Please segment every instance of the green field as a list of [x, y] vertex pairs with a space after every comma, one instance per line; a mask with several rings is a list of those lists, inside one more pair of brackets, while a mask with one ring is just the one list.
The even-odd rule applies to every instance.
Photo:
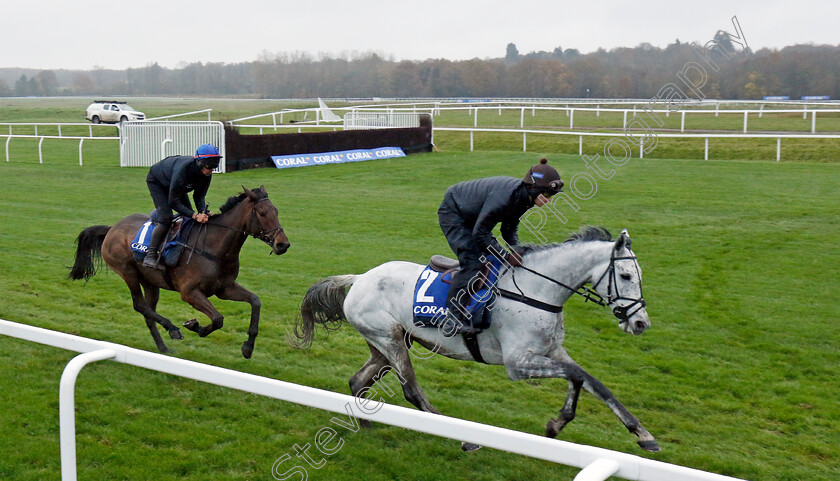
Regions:
[[[835, 479], [840, 471], [836, 369], [840, 364], [838, 295], [840, 220], [840, 164], [829, 162], [706, 161], [647, 158], [633, 159], [608, 180], [599, 181], [597, 194], [544, 230], [550, 240], [561, 240], [584, 224], [603, 225], [615, 233], [627, 227], [644, 273], [646, 298], [653, 328], [639, 338], [622, 333], [609, 312], [573, 298], [566, 306], [567, 350], [584, 368], [605, 383], [661, 443], [661, 453], [644, 453], [607, 408], [588, 394], [581, 397], [577, 417], [558, 438], [733, 476], [756, 480]], [[240, 282], [263, 298], [262, 324], [253, 359], [243, 360], [238, 349], [246, 336], [249, 306], [213, 299], [225, 317], [225, 327], [204, 340], [185, 330], [185, 340], [168, 342], [178, 357], [347, 394], [347, 382], [367, 358], [367, 347], [350, 325], [327, 336], [320, 332], [311, 351], [297, 351], [288, 344], [299, 303], [308, 286], [327, 275], [361, 272], [393, 258], [423, 263], [431, 254], [450, 254], [435, 218], [445, 188], [458, 181], [490, 175], [520, 175], [545, 154], [567, 180], [586, 169], [579, 157], [548, 148], [526, 153], [501, 151], [503, 144], [487, 143], [483, 152], [466, 153], [453, 146], [442, 152], [381, 161], [285, 170], [258, 169], [215, 176], [208, 199], [212, 209], [242, 188], [265, 185], [292, 244], [288, 254], [268, 257], [268, 247], [250, 239], [243, 249]], [[148, 480], [271, 480], [275, 460], [312, 440], [333, 414], [105, 361], [85, 368], [79, 378], [76, 397], [79, 479]], [[75, 236], [88, 225], [113, 223], [128, 214], [152, 209], [144, 183], [146, 169], [119, 168], [116, 146], [92, 146], [80, 168], [75, 144], [44, 143], [45, 165], [27, 153], [0, 168], [0, 318], [155, 351], [142, 317], [133, 311], [125, 284], [113, 272], [103, 271], [86, 284], [65, 279], [73, 254]], [[346, 444], [319, 469], [308, 468], [310, 480], [428, 480], [571, 479], [578, 470], [489, 449], [465, 455], [454, 441], [377, 424], [372, 429], [341, 435]], [[58, 385], [62, 369], [74, 353], [0, 336], [0, 480], [59, 480]], [[433, 405], [447, 415], [537, 434], [562, 405], [568, 384], [560, 380], [508, 381], [503, 368], [435, 358], [415, 362], [418, 379]], [[163, 292], [158, 311], [178, 323], [197, 316], [176, 294]], [[391, 402], [411, 406], [397, 395]], [[9, 114], [0, 106], [0, 122]], [[523, 230], [523, 241], [536, 240]]]

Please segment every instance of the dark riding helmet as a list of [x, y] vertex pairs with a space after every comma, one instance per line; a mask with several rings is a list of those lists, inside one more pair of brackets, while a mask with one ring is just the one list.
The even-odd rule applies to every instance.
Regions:
[[564, 184], [557, 170], [547, 164], [547, 158], [541, 158], [540, 163], [531, 167], [522, 181], [532, 189], [548, 195], [553, 195], [561, 191]]
[[194, 157], [199, 167], [206, 167], [214, 169], [218, 168], [221, 157], [220, 153], [217, 147], [211, 144], [205, 144], [200, 146], [199, 146]]

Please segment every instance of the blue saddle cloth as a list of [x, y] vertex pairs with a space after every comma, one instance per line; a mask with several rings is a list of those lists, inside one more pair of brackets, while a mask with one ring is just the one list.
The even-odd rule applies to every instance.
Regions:
[[[182, 224], [175, 237], [169, 240], [169, 233], [162, 251], [165, 264], [169, 266], [177, 265], [179, 259], [185, 245], [191, 229], [196, 222], [192, 219], [183, 218]], [[142, 261], [147, 253], [151, 239], [152, 232], [154, 228], [152, 220], [149, 220], [142, 225], [135, 236], [130, 245], [135, 261]]]
[[[414, 325], [420, 327], [438, 327], [445, 322], [448, 311], [446, 301], [454, 271], [440, 272], [427, 265], [418, 278], [415, 285], [413, 311], [414, 315]], [[489, 256], [491, 267], [482, 278], [484, 284], [481, 289], [471, 295], [466, 310], [470, 313], [473, 326], [482, 329], [487, 329], [490, 325], [490, 318], [488, 306], [494, 301], [495, 295], [492, 288], [496, 283], [502, 264], [500, 260], [493, 256]]]

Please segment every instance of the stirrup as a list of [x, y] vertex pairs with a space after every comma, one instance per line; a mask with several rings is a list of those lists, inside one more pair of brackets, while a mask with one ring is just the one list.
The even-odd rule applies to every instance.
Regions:
[[146, 255], [142, 264], [144, 268], [145, 267], [151, 268], [159, 270], [165, 270], [165, 266], [162, 265], [159, 261], [159, 252], [148, 251]]

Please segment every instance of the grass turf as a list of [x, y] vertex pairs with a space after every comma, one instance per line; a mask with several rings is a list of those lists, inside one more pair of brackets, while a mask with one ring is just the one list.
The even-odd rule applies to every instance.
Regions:
[[[604, 225], [614, 232], [628, 227], [645, 276], [645, 293], [654, 327], [639, 339], [623, 335], [607, 312], [573, 299], [566, 305], [567, 349], [585, 369], [604, 382], [661, 442], [662, 453], [644, 454], [607, 408], [588, 394], [582, 397], [577, 417], [559, 438], [744, 478], [768, 480], [831, 479], [840, 469], [834, 450], [840, 439], [834, 420], [840, 418], [834, 372], [840, 361], [836, 305], [838, 268], [837, 164], [632, 159], [609, 180], [600, 179], [595, 196], [563, 211], [568, 223], [552, 222], [541, 233], [557, 241], [584, 224]], [[184, 341], [167, 341], [180, 357], [347, 394], [347, 381], [368, 357], [363, 340], [349, 325], [327, 337], [321, 332], [312, 351], [296, 351], [287, 344], [300, 299], [310, 284], [328, 275], [361, 272], [394, 258], [424, 263], [432, 253], [449, 253], [434, 214], [446, 187], [457, 181], [489, 175], [521, 175], [540, 155], [547, 155], [567, 180], [586, 169], [579, 157], [545, 151], [533, 153], [453, 152], [307, 169], [255, 170], [215, 176], [208, 199], [216, 207], [241, 188], [265, 184], [293, 246], [285, 256], [267, 258], [268, 247], [250, 240], [243, 249], [240, 282], [262, 296], [262, 329], [252, 361], [242, 359], [238, 348], [246, 337], [248, 305], [212, 300], [226, 317], [225, 328], [202, 340], [186, 331]], [[332, 414], [112, 363], [99, 363], [83, 370], [77, 391], [79, 479], [271, 479], [273, 464], [285, 454], [308, 469], [310, 479], [440, 479], [443, 465], [448, 479], [571, 478], [577, 470], [488, 449], [462, 455], [456, 442], [386, 426], [341, 435], [345, 445], [316, 470], [295, 457], [294, 445], [310, 444], [319, 428], [330, 425]], [[77, 233], [91, 224], [111, 224], [128, 214], [152, 209], [144, 185], [145, 169], [117, 168], [114, 152], [95, 152], [82, 168], [72, 148], [69, 154], [47, 150], [45, 166], [29, 162], [0, 163], [0, 318], [153, 350], [153, 344], [140, 315], [133, 311], [126, 287], [114, 273], [103, 271], [86, 285], [65, 280]], [[71, 353], [0, 336], [0, 479], [33, 480], [58, 479], [58, 378]], [[560, 407], [567, 385], [562, 380], [507, 381], [503, 368], [436, 358], [415, 362], [418, 378], [433, 404], [445, 414], [537, 434]], [[174, 294], [164, 292], [158, 310], [179, 323], [197, 315]], [[398, 394], [388, 402], [409, 406]], [[523, 228], [523, 241], [536, 240]]]

